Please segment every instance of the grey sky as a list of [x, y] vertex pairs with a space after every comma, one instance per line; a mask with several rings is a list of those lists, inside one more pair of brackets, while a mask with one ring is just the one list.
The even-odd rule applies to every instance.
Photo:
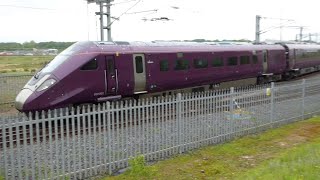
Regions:
[[[140, 41], [161, 40], [180, 40], [202, 38], [214, 40], [215, 39], [254, 39], [255, 23], [255, 15], [263, 15], [261, 16], [296, 20], [288, 26], [308, 26], [303, 33], [309, 33], [320, 32], [320, 24], [317, 23], [320, 16], [318, 14], [319, 6], [317, 0], [306, 0], [302, 1], [286, 0], [244, 0], [240, 1], [234, 0], [200, 0], [196, 1], [188, 0], [143, 0], [128, 12], [134, 12], [155, 9], [160, 9], [155, 13], [146, 13], [126, 15], [121, 16], [119, 21], [114, 22], [112, 34], [114, 40]], [[98, 18], [93, 14], [99, 9], [95, 4], [87, 5], [86, 1], [82, 0], [0, 0], [0, 42], [23, 42], [33, 40], [37, 42], [42, 41], [68, 41], [99, 40], [99, 25]], [[292, 28], [283, 28], [282, 34], [278, 28], [262, 35], [261, 39], [280, 39], [280, 34], [283, 40], [294, 39], [299, 30], [291, 27]], [[130, 2], [116, 5], [112, 7], [112, 15], [116, 17], [120, 15], [138, 1], [132, 1]], [[277, 19], [262, 19], [261, 24], [262, 29], [272, 26], [277, 26], [281, 21]], [[146, 18], [169, 17], [172, 21], [143, 21], [144, 16]], [[115, 3], [123, 2], [129, 0], [115, 0]], [[179, 7], [179, 9], [171, 7]]]

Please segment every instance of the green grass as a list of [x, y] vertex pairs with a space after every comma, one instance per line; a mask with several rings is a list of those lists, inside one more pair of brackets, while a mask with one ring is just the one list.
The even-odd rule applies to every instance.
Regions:
[[0, 113], [6, 113], [9, 111], [13, 111], [14, 109], [11, 104], [4, 104], [2, 103], [13, 102], [17, 94], [21, 89], [28, 81], [31, 77], [30, 74], [34, 74], [37, 70], [42, 67], [47, 63], [55, 57], [53, 56], [0, 56], [0, 75], [27, 75], [29, 76], [11, 77], [4, 77], [0, 78]]
[[251, 180], [260, 179], [266, 179], [264, 180], [271, 179], [320, 179], [320, 137], [314, 142], [294, 148], [283, 153], [283, 155], [278, 158], [269, 161], [265, 163], [258, 167], [248, 171], [245, 175], [238, 179], [253, 179]]
[[47, 63], [51, 61], [54, 57], [55, 56], [0, 56], [0, 74], [8, 73], [13, 74], [32, 72], [34, 72], [38, 69], [42, 67]]
[[2, 169], [0, 169], [0, 180], [5, 180], [5, 175]]
[[208, 147], [178, 156], [171, 159], [159, 162], [152, 166], [154, 173], [152, 176], [138, 175], [134, 177], [128, 173], [117, 176], [109, 176], [104, 179], [272, 179], [320, 179], [319, 173], [320, 159], [319, 151], [320, 141], [320, 116], [309, 120], [288, 125], [274, 130], [270, 130], [259, 135], [253, 135], [235, 140], [229, 143]]
[[125, 172], [126, 176], [131, 177], [127, 179], [149, 179], [155, 175], [156, 173], [155, 167], [150, 166], [146, 166], [145, 157], [142, 155], [140, 155], [135, 158], [130, 159], [129, 162], [130, 167], [129, 171]]

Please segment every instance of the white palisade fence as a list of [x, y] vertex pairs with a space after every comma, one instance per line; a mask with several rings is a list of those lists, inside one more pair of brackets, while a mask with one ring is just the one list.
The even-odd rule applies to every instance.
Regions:
[[128, 159], [143, 154], [147, 161], [155, 161], [166, 158], [201, 147], [213, 144], [222, 143], [249, 134], [256, 133], [285, 124], [308, 118], [320, 112], [320, 80], [302, 80], [280, 85], [271, 84], [249, 88], [232, 89], [190, 94], [178, 94], [174, 96], [116, 102], [108, 102], [97, 106], [69, 109], [61, 109], [27, 116], [22, 114], [8, 117], [0, 117], [1, 143], [0, 174], [7, 179], [57, 179], [61, 178], [80, 179], [106, 173], [112, 173], [120, 169], [128, 167]]

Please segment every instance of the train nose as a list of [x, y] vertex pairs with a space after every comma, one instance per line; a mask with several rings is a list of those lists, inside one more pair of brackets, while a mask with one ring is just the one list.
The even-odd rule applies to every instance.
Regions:
[[24, 106], [27, 99], [31, 96], [33, 92], [29, 89], [22, 89], [18, 95], [17, 96], [15, 100], [15, 106], [17, 110], [21, 111], [23, 110], [23, 106]]

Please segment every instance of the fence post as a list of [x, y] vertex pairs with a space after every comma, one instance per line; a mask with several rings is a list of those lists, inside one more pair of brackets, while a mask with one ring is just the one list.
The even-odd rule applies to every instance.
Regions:
[[110, 102], [107, 101], [105, 104], [103, 111], [104, 111], [104, 118], [106, 115], [106, 122], [104, 122], [106, 125], [106, 127], [103, 127], [107, 129], [107, 136], [108, 142], [106, 143], [108, 143], [107, 147], [109, 148], [107, 149], [108, 155], [108, 162], [109, 160], [108, 165], [109, 175], [113, 174], [112, 173], [112, 164], [113, 162], [111, 160], [112, 156], [111, 158], [111, 127], [112, 123], [111, 118], [111, 114], [109, 113], [113, 112], [112, 113], [114, 112], [112, 110], [111, 112], [111, 107]]
[[302, 82], [302, 120], [304, 120], [304, 116], [305, 112], [304, 113], [305, 109], [305, 79], [303, 79]]
[[234, 108], [233, 104], [234, 102], [234, 87], [231, 87], [230, 90], [230, 103], [229, 110], [231, 115], [231, 119], [232, 123], [234, 119], [234, 112], [233, 114]]
[[178, 115], [178, 142], [179, 146], [178, 144], [179, 153], [181, 154], [183, 152], [182, 147], [183, 149], [182, 141], [182, 137], [183, 139], [182, 134], [182, 106], [181, 108], [182, 104], [181, 100], [182, 98], [181, 93], [178, 93], [177, 96], [176, 102], [176, 106], [178, 113], [177, 111]]
[[270, 120], [271, 128], [273, 128], [274, 122], [273, 123], [274, 119], [273, 120], [274, 116], [274, 82], [271, 82], [271, 88], [270, 93], [271, 97], [270, 104], [271, 108], [270, 106]]

